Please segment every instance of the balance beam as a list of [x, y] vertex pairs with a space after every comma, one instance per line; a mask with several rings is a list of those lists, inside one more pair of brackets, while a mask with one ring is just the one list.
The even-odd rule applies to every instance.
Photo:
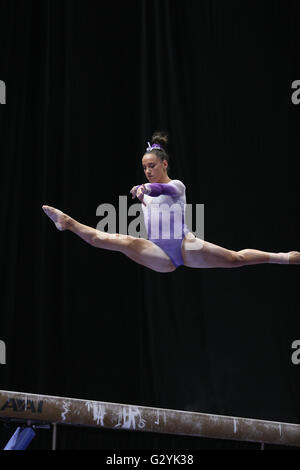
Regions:
[[0, 418], [11, 420], [23, 420], [33, 422], [43, 422], [57, 424], [119, 430], [126, 430], [200, 437], [261, 443], [300, 447], [300, 425], [296, 424], [268, 421], [238, 417], [226, 416], [195, 412], [166, 409], [126, 404], [121, 404], [72, 398], [50, 396], [0, 390]]

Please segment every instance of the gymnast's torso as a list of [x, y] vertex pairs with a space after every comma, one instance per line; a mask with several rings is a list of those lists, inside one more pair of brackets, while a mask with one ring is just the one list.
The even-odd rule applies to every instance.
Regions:
[[145, 226], [149, 240], [159, 246], [170, 258], [175, 266], [177, 267], [183, 264], [181, 249], [182, 241], [186, 234], [190, 232], [185, 221], [186, 193], [185, 185], [179, 180], [172, 180], [167, 184], [152, 183], [145, 183], [148, 194], [144, 194], [144, 201], [146, 205], [142, 205]]

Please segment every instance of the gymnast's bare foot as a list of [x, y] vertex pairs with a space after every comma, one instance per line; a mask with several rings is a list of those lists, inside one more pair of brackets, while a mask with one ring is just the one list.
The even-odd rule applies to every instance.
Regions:
[[67, 230], [69, 225], [70, 217], [61, 211], [50, 206], [44, 205], [43, 204], [42, 208], [46, 214], [55, 224], [57, 229], [61, 231]]
[[300, 264], [300, 252], [295, 251], [291, 251], [290, 253], [289, 251], [289, 264]]

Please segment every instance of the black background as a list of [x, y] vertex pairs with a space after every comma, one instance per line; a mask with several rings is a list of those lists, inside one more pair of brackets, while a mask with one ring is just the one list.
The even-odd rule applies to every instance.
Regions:
[[[300, 250], [298, 143], [300, 107], [291, 102], [291, 83], [299, 78], [299, 9], [297, 1], [233, 1], [195, 0], [25, 1], [0, 0], [0, 79], [6, 82], [6, 105], [0, 107], [1, 309], [0, 339], [6, 342], [7, 365], [0, 365], [0, 389], [196, 411], [296, 423], [300, 423], [299, 380], [300, 365], [292, 364], [292, 342], [300, 337], [298, 266], [262, 265], [231, 269], [192, 270], [183, 266], [169, 274], [159, 274], [136, 264], [120, 253], [92, 248], [70, 232], [59, 233], [40, 208], [44, 203], [57, 207], [83, 223], [95, 227], [99, 221], [95, 209], [102, 203], [114, 204], [118, 215], [119, 195], [127, 195], [132, 187], [145, 181], [140, 160], [154, 130], [168, 130], [171, 177], [184, 181], [188, 204], [205, 204], [205, 240], [232, 249], [253, 248], [277, 252]], [[108, 448], [245, 448], [246, 444], [210, 440], [62, 427], [58, 433], [58, 447], [67, 449]], [[30, 448], [45, 449], [51, 445], [49, 433], [42, 430]], [[1, 447], [8, 439], [7, 430], [0, 429]], [[128, 197], [128, 207], [135, 202]]]

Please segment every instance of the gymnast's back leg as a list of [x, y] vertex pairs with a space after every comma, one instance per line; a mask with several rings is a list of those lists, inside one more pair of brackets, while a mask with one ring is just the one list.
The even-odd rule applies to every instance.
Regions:
[[62, 231], [67, 230], [71, 231], [93, 247], [100, 248], [113, 251], [117, 251], [122, 253], [135, 262], [144, 266], [157, 272], [165, 273], [174, 271], [176, 268], [166, 253], [156, 245], [150, 241], [142, 238], [137, 238], [129, 235], [115, 234], [100, 231], [94, 228], [82, 224], [61, 211], [52, 207], [44, 205], [42, 207], [47, 216], [54, 222], [58, 230]]
[[300, 264], [300, 253], [296, 251], [292, 251], [287, 253], [274, 253], [251, 249], [245, 249], [237, 251], [230, 250], [200, 239], [195, 237], [193, 234], [189, 234], [183, 241], [182, 248], [182, 255], [185, 266], [195, 268], [225, 268], [240, 267], [250, 265], [271, 263], [276, 264]]

